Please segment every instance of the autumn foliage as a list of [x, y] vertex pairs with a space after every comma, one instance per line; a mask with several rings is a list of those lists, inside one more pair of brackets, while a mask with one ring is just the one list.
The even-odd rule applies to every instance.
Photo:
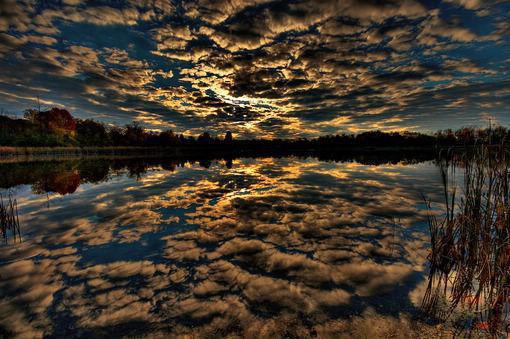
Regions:
[[44, 128], [51, 132], [59, 134], [68, 134], [74, 136], [76, 132], [76, 127], [77, 125], [75, 120], [72, 116], [67, 110], [58, 108], [52, 108], [51, 110], [38, 113], [38, 122], [44, 126]]

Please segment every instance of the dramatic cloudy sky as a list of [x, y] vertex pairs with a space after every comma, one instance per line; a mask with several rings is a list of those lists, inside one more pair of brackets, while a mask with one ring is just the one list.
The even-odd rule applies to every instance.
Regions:
[[310, 136], [329, 133], [354, 132], [371, 129], [431, 131], [442, 128], [487, 124], [489, 118], [502, 124], [510, 124], [510, 1], [484, 0], [358, 0], [279, 1], [261, 0], [196, 0], [192, 1], [136, 0], [0, 0], [0, 108], [12, 114], [34, 106], [39, 95], [43, 106], [65, 106], [76, 116], [94, 118], [108, 123], [123, 124], [136, 120], [150, 128], [195, 133], [208, 130], [214, 133], [229, 129], [242, 136]]

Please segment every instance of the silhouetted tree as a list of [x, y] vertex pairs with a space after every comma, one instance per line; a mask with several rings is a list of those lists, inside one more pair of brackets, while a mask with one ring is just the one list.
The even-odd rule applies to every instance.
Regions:
[[469, 128], [465, 127], [455, 131], [454, 133], [455, 137], [458, 142], [458, 144], [471, 145], [475, 144], [477, 140], [476, 133], [476, 132], [473, 128]]
[[24, 111], [24, 118], [29, 121], [35, 123], [37, 123], [39, 119], [39, 111], [35, 109], [28, 109]]
[[76, 123], [76, 138], [80, 145], [85, 146], [103, 146], [109, 144], [109, 140], [108, 135], [106, 129], [104, 125], [91, 119], [82, 120], [77, 118]]
[[128, 145], [142, 146], [143, 145], [146, 138], [145, 132], [144, 128], [137, 122], [135, 121], [130, 124], [126, 125], [125, 130], [125, 137]]
[[167, 130], [162, 132], [161, 132], [159, 136], [161, 145], [168, 146], [173, 146], [178, 144], [178, 138], [171, 130]]
[[232, 133], [229, 131], [227, 131], [225, 135], [224, 140], [227, 143], [232, 143], [233, 139]]
[[197, 141], [200, 144], [210, 144], [212, 141], [212, 139], [209, 133], [208, 132], [204, 132], [198, 136]]
[[111, 126], [108, 131], [109, 139], [114, 146], [120, 146], [127, 145], [127, 141], [124, 136], [124, 129], [116, 126]]

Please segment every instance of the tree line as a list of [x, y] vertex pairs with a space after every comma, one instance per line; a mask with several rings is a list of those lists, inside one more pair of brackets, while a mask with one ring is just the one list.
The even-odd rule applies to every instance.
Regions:
[[41, 111], [32, 109], [26, 110], [23, 119], [15, 119], [5, 116], [0, 116], [0, 146], [38, 147], [65, 146], [90, 147], [113, 146], [162, 147], [185, 146], [203, 146], [223, 148], [273, 149], [319, 149], [369, 147], [412, 147], [423, 148], [440, 146], [445, 147], [484, 144], [502, 144], [510, 140], [510, 131], [506, 128], [501, 126], [486, 129], [464, 128], [455, 131], [450, 129], [439, 131], [432, 135], [413, 132], [394, 132], [370, 131], [357, 134], [344, 134], [323, 136], [311, 139], [304, 138], [286, 139], [269, 139], [265, 138], [246, 140], [235, 140], [231, 132], [227, 131], [220, 137], [204, 132], [197, 136], [178, 134], [170, 130], [158, 131], [147, 130], [137, 122], [133, 122], [122, 127], [109, 125], [90, 119], [82, 119], [74, 118], [67, 110], [59, 108], [53, 108], [46, 111]]

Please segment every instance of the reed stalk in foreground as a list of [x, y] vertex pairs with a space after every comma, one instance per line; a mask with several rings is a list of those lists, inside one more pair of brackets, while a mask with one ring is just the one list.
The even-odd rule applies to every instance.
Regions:
[[21, 241], [20, 225], [18, 213], [17, 200], [12, 198], [13, 197], [9, 194], [7, 198], [4, 201], [4, 197], [0, 193], [0, 230], [5, 241], [7, 244], [9, 231], [10, 231], [15, 242], [17, 238]]
[[[441, 318], [447, 318], [458, 309], [467, 310], [473, 317], [470, 327], [487, 331], [493, 336], [508, 335], [509, 330], [508, 315], [510, 308], [510, 192], [509, 188], [510, 162], [510, 154], [508, 148], [481, 146], [475, 149], [452, 155], [441, 161], [440, 166], [444, 184], [445, 214], [440, 217], [430, 213], [428, 218], [431, 237], [431, 248], [429, 256], [430, 270], [427, 290], [423, 300], [423, 306], [426, 311], [433, 312]], [[458, 184], [455, 169], [464, 167], [463, 177]], [[447, 300], [447, 307], [442, 309], [438, 306], [442, 300]], [[457, 197], [458, 187], [463, 189]]]

